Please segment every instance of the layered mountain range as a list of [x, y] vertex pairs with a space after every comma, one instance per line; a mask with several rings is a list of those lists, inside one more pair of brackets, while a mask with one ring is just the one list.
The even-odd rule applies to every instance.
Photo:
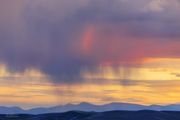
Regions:
[[30, 109], [26, 110], [19, 107], [8, 107], [0, 106], [0, 114], [37, 114], [54, 113], [60, 113], [70, 111], [75, 111], [96, 112], [112, 111], [116, 110], [131, 111], [147, 110], [162, 111], [180, 111], [180, 104], [173, 104], [164, 106], [160, 105], [148, 105], [150, 106], [144, 105], [135, 104], [123, 103], [112, 103], [101, 105], [96, 105], [84, 102], [83, 103], [77, 104], [70, 104], [62, 105], [51, 107], [42, 107]]

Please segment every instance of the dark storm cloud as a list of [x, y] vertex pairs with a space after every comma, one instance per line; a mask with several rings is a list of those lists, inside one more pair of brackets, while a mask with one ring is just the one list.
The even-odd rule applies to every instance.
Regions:
[[[18, 2], [13, 5], [18, 7], [8, 9], [8, 6], [12, 3], [2, 1], [3, 5], [1, 9], [6, 12], [1, 12], [1, 21], [2, 19], [0, 30], [0, 59], [2, 63], [7, 64], [10, 70], [17, 71], [22, 71], [29, 68], [36, 68], [49, 75], [57, 81], [70, 83], [73, 82], [79, 82], [80, 80], [79, 76], [81, 71], [85, 68], [92, 69], [105, 61], [109, 61], [118, 60], [122, 61], [135, 58], [143, 57], [162, 56], [166, 57], [171, 56], [179, 57], [178, 48], [180, 44], [178, 41], [180, 33], [180, 24], [177, 9], [170, 6], [162, 7], [161, 5], [149, 8], [149, 4], [148, 0], [137, 0], [135, 4], [133, 1], [127, 0], [76, 0], [70, 1], [60, 0], [54, 0], [50, 1], [46, 0], [37, 0], [27, 1], [18, 0]], [[93, 28], [92, 33], [89, 37], [94, 37], [89, 41], [93, 42], [91, 46], [87, 46], [90, 48], [90, 55], [85, 55], [86, 51], [83, 49], [82, 40], [86, 30], [89, 26]], [[135, 40], [136, 37], [144, 40]], [[151, 48], [146, 45], [155, 45]], [[165, 40], [162, 46], [162, 39], [166, 39]], [[160, 13], [159, 10], [164, 9]], [[114, 50], [110, 48], [114, 46]], [[164, 51], [169, 51], [166, 53], [162, 52]], [[115, 35], [115, 40], [112, 39]], [[175, 46], [172, 48], [169, 46]], [[89, 42], [88, 40], [84, 42]]]

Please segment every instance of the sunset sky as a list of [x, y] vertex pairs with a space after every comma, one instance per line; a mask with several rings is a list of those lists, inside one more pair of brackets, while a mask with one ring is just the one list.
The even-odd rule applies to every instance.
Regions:
[[180, 0], [0, 0], [0, 106], [19, 106], [25, 108], [29, 108], [43, 106], [51, 106], [70, 103], [90, 102], [96, 104], [102, 104], [114, 102], [123, 102], [149, 105], [156, 104], [162, 105], [180, 103], [180, 4]]

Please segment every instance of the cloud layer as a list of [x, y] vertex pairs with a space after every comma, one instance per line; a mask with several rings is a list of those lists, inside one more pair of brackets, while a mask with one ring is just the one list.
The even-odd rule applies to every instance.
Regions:
[[31, 68], [35, 68], [52, 77], [56, 81], [69, 83], [74, 82], [80, 82], [80, 74], [83, 69], [93, 70], [100, 65], [112, 65], [120, 64], [125, 62], [129, 64], [136, 62], [148, 57], [174, 57], [179, 58], [180, 34], [180, 16], [178, 12], [180, 9], [180, 4], [178, 0], [166, 1], [168, 0], [137, 0], [135, 1], [127, 0], [72, 0], [68, 1], [64, 0], [17, 0], [16, 2], [4, 0], [0, 0], [0, 60], [0, 61], [8, 66], [11, 71], [23, 71]]

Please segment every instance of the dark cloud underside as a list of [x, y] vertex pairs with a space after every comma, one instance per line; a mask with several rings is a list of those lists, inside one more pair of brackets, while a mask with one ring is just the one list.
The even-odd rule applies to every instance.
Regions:
[[179, 5], [176, 0], [172, 0], [172, 4], [177, 4], [175, 8], [168, 4], [160, 3], [163, 2], [168, 2], [164, 0], [159, 3], [150, 3], [154, 1], [142, 0], [137, 0], [135, 5], [133, 1], [127, 0], [72, 0], [68, 1], [64, 0], [50, 0], [52, 1], [44, 0], [24, 0], [26, 1], [18, 0], [12, 5], [13, 3], [2, 0], [0, 3], [1, 7], [0, 18], [0, 59], [2, 63], [8, 65], [9, 69], [15, 71], [22, 71], [29, 68], [36, 68], [49, 75], [57, 81], [70, 83], [80, 81], [79, 74], [85, 68], [92, 70], [102, 63], [111, 62], [122, 62], [126, 61], [131, 62], [139, 60], [146, 57], [180, 57], [179, 51], [180, 41], [179, 42], [180, 34], [180, 17], [177, 11]]

